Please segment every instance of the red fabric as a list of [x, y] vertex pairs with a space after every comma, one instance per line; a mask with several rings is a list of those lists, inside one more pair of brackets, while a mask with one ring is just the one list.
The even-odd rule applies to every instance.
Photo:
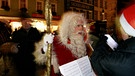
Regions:
[[90, 28], [90, 31], [95, 32], [95, 25], [92, 25], [88, 28]]
[[124, 12], [123, 12], [126, 19], [129, 24], [135, 29], [135, 20], [134, 22], [135, 18], [135, 9], [134, 11], [135, 7], [135, 4], [125, 9]]
[[59, 41], [59, 39], [60, 38], [56, 37], [55, 36], [53, 44], [55, 53], [56, 53], [59, 63], [59, 65], [62, 65], [69, 62], [74, 60], [77, 59], [77, 58], [73, 56], [73, 55], [68, 48], [65, 47], [67, 46], [63, 46]]
[[[56, 53], [58, 60], [58, 64], [61, 65], [65, 64], [74, 60], [77, 59], [77, 58], [73, 56], [73, 55], [68, 48], [65, 48], [67, 47], [63, 45], [59, 42], [59, 38], [56, 36], [55, 38], [54, 36], [53, 47], [54, 45], [54, 50], [52, 50]], [[51, 74], [52, 72], [51, 76], [59, 76], [55, 74], [54, 73], [53, 68], [52, 71]]]
[[58, 75], [54, 73], [53, 66], [51, 66], [51, 75], [49, 76], [58, 76]]

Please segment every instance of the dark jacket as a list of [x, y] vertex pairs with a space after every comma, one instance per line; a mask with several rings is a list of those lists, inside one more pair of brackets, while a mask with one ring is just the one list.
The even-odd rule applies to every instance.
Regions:
[[34, 49], [34, 43], [42, 38], [41, 37], [41, 36], [39, 32], [36, 28], [29, 28], [31, 29], [27, 32], [26, 30], [22, 29], [19, 30], [14, 32], [12, 36], [12, 41], [18, 43], [19, 43], [18, 48], [19, 48], [19, 52], [14, 56], [14, 61], [16, 66], [19, 73], [19, 76], [35, 76], [35, 74], [34, 74], [36, 70], [36, 66], [34, 61], [34, 57], [32, 53], [33, 53]]
[[101, 41], [99, 43], [96, 47], [98, 48], [94, 49], [94, 51], [91, 57], [91, 61], [93, 68], [98, 76], [135, 76], [135, 38], [131, 38], [129, 39], [128, 39], [119, 44], [119, 46], [114, 50], [116, 51], [109, 51], [108, 52], [109, 48], [105, 42]]
[[6, 23], [0, 22], [0, 45], [1, 45], [6, 42], [9, 42], [10, 40], [11, 33], [11, 29], [6, 26], [8, 25], [4, 24]]

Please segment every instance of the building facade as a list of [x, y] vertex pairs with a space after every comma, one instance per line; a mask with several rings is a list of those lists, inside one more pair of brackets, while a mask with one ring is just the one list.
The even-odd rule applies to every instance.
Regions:
[[[117, 14], [117, 0], [50, 0], [52, 8], [52, 12], [54, 19], [60, 19], [60, 17], [64, 12], [69, 11], [74, 11], [84, 13], [84, 14], [88, 20], [93, 21], [93, 20], [96, 21], [106, 21], [107, 23], [107, 28], [109, 28], [113, 26], [114, 24], [114, 20]], [[44, 16], [45, 4], [45, 0], [0, 0], [0, 16], [15, 17], [20, 17], [20, 16], [22, 12], [26, 12], [27, 13], [26, 16], [28, 15], [34, 18], [40, 18], [44, 19], [45, 15]]]
[[[20, 17], [20, 14], [23, 12], [25, 12], [32, 17], [32, 16], [42, 18], [44, 14], [45, 8], [45, 0], [0, 0], [0, 16], [16, 17]], [[50, 3], [51, 1], [52, 9], [52, 14], [56, 16], [57, 8], [57, 0], [51, 0]]]
[[107, 27], [110, 27], [114, 25], [114, 20], [117, 14], [117, 0], [94, 0], [94, 20], [103, 21], [101, 20], [106, 21], [107, 21]]
[[[27, 18], [31, 18], [37, 22], [34, 24], [40, 23], [40, 25], [46, 26], [45, 16], [44, 11], [45, 13], [45, 0], [0, 0], [0, 19], [6, 20], [10, 22], [12, 27], [13, 24], [13, 26], [13, 31], [14, 29], [14, 28], [16, 28], [20, 27], [16, 25], [19, 25], [21, 26], [20, 23], [20, 18], [23, 17]], [[58, 21], [60, 18], [60, 16], [57, 16], [57, 7], [56, 9], [57, 5], [57, 0], [53, 0], [49, 1], [51, 2], [53, 19], [52, 18], [52, 23], [51, 23], [54, 27], [58, 25]], [[14, 24], [14, 23], [18, 22], [19, 22], [19, 24], [15, 25]], [[53, 27], [50, 28], [54, 29]], [[14, 26], [15, 26], [17, 27], [15, 27]]]

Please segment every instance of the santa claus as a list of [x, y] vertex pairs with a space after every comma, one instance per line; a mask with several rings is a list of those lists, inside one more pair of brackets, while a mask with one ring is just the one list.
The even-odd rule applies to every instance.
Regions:
[[[48, 35], [48, 38], [46, 34], [43, 39], [44, 40], [42, 40], [38, 43], [36, 43], [36, 47], [37, 47], [35, 52], [33, 53], [35, 56], [35, 61], [40, 64], [44, 64], [46, 62], [46, 58], [45, 55], [42, 54], [40, 50], [41, 50], [42, 47], [44, 51], [46, 54], [46, 49], [48, 48], [44, 47], [46, 43], [47, 39], [50, 39], [49, 40], [48, 43], [52, 43], [53, 44], [52, 49], [53, 47], [52, 56], [52, 62], [51, 60], [52, 65], [51, 72], [51, 76], [58, 76], [60, 75], [59, 66], [60, 66], [67, 63], [75, 60], [84, 56], [88, 55], [88, 53], [86, 45], [88, 35], [86, 31], [86, 28], [84, 27], [86, 24], [86, 20], [83, 14], [81, 13], [71, 12], [68, 12], [64, 13], [60, 22], [59, 26], [59, 28], [60, 26], [58, 35], [54, 36], [54, 39], [52, 35]], [[91, 51], [91, 49], [89, 53], [93, 52]], [[51, 40], [52, 39], [54, 40]]]

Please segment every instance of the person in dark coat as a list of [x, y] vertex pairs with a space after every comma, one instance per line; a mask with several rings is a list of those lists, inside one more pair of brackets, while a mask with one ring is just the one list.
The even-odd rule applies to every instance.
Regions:
[[10, 27], [10, 29], [6, 26], [10, 26], [5, 23], [1, 21], [0, 22], [0, 45], [1, 45], [6, 42], [10, 41], [11, 32], [12, 32]]
[[135, 74], [135, 9], [134, 11], [135, 7], [135, 3], [134, 5], [132, 5], [128, 7], [123, 10], [122, 14], [117, 18], [116, 23], [120, 30], [122, 38], [123, 38], [123, 41], [119, 43], [117, 47], [114, 51], [110, 51], [108, 50], [109, 48], [107, 44], [106, 43], [107, 38], [105, 37], [104, 37], [101, 39], [100, 40], [96, 46], [96, 48], [95, 48], [93, 53], [91, 57], [91, 63], [95, 72], [96, 72], [97, 76], [134, 76]]
[[14, 62], [18, 71], [19, 75], [20, 76], [35, 76], [36, 69], [36, 65], [34, 61], [34, 56], [32, 54], [34, 50], [34, 43], [39, 40], [41, 39], [41, 35], [39, 31], [35, 28], [31, 27], [31, 20], [29, 19], [22, 19], [22, 28], [14, 32], [13, 31], [12, 37], [12, 41], [16, 43], [20, 43], [19, 44], [18, 46], [19, 50], [17, 54], [15, 54], [14, 58]]

